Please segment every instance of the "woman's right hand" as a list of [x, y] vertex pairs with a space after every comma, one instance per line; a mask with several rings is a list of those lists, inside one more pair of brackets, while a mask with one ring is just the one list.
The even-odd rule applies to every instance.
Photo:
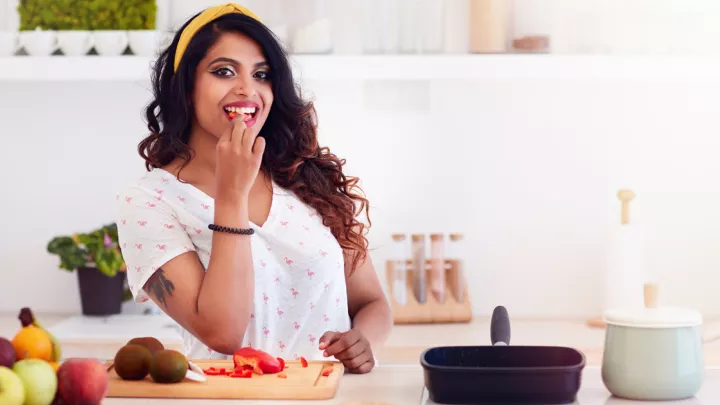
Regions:
[[257, 131], [247, 127], [242, 119], [244, 114], [240, 114], [232, 120], [230, 128], [222, 136], [217, 143], [216, 169], [217, 195], [224, 195], [229, 194], [228, 197], [247, 197], [259, 171], [265, 146], [265, 139], [257, 136]]

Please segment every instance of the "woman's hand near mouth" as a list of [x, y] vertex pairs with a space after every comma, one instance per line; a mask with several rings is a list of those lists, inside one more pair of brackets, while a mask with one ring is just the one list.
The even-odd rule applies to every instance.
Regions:
[[240, 200], [247, 200], [251, 188], [258, 174], [265, 146], [265, 139], [257, 136], [257, 132], [247, 126], [243, 119], [244, 113], [232, 119], [231, 125], [218, 141], [217, 150], [216, 170], [217, 194], [216, 198], [221, 201], [226, 200], [233, 202]]

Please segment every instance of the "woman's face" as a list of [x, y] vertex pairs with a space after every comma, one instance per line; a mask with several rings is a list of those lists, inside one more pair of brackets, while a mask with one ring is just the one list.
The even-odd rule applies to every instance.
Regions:
[[240, 33], [224, 33], [208, 51], [197, 67], [193, 100], [196, 122], [204, 131], [218, 138], [226, 131], [235, 115], [240, 115], [248, 127], [253, 127], [258, 133], [267, 119], [273, 100], [268, 64], [259, 45], [250, 38]]

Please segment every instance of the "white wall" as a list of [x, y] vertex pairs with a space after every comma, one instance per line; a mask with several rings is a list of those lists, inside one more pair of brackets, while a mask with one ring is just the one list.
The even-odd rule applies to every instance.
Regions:
[[[632, 187], [639, 195], [633, 206], [633, 219], [648, 227], [648, 262], [661, 278], [665, 302], [696, 307], [708, 315], [720, 315], [720, 304], [713, 288], [720, 282], [720, 252], [716, 247], [720, 241], [720, 185], [715, 181], [720, 170], [717, 113], [720, 84], [556, 82], [439, 82], [416, 91], [427, 91], [426, 98], [395, 110], [367, 108], [381, 99], [377, 89], [364, 94], [360, 85], [329, 86], [309, 82], [319, 104], [322, 142], [348, 160], [347, 172], [360, 176], [372, 204], [374, 261], [381, 271], [391, 232], [461, 231], [468, 235], [467, 263], [472, 297], [477, 313], [488, 313], [494, 305], [505, 304], [517, 314], [589, 316], [599, 310], [607, 230], [618, 221], [615, 193], [619, 187]], [[123, 83], [109, 83], [103, 86], [80, 84], [0, 84], [0, 117], [3, 145], [0, 158], [4, 189], [0, 206], [6, 231], [0, 238], [0, 286], [0, 311], [12, 311], [25, 304], [43, 311], [79, 311], [75, 276], [56, 270], [56, 259], [45, 254], [45, 244], [53, 235], [85, 230], [112, 220], [112, 207], [116, 189], [143, 169], [135, 148], [145, 131], [139, 115], [148, 95], [144, 89]]]
[[[467, 265], [472, 300], [477, 314], [488, 314], [495, 305], [506, 305], [515, 315], [592, 316], [600, 312], [602, 280], [608, 230], [619, 220], [615, 193], [619, 187], [632, 187], [639, 195], [632, 205], [633, 220], [647, 227], [647, 259], [662, 283], [664, 302], [697, 308], [708, 316], [720, 316], [720, 303], [714, 288], [720, 281], [720, 210], [720, 164], [719, 83], [687, 82], [524, 81], [339, 84], [308, 83], [320, 110], [321, 142], [348, 160], [347, 172], [360, 176], [371, 202], [373, 259], [381, 272], [391, 232], [464, 232], [468, 237]], [[116, 188], [144, 169], [135, 147], [146, 131], [140, 115], [149, 95], [146, 89], [130, 83], [0, 83], [0, 170], [4, 184], [0, 206], [5, 231], [0, 238], [0, 312], [13, 312], [25, 304], [39, 311], [80, 312], [76, 276], [56, 269], [57, 260], [44, 252], [51, 236], [87, 230], [111, 221]]]

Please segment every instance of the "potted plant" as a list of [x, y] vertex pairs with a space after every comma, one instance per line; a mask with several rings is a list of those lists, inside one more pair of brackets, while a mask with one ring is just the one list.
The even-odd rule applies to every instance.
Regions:
[[125, 284], [126, 276], [126, 266], [119, 248], [117, 226], [113, 223], [87, 233], [76, 233], [71, 236], [56, 236], [47, 244], [47, 252], [59, 256], [60, 260], [59, 268], [69, 271], [77, 271], [83, 315], [94, 316], [104, 316], [117, 314], [121, 312], [122, 303], [130, 299], [131, 295]]

